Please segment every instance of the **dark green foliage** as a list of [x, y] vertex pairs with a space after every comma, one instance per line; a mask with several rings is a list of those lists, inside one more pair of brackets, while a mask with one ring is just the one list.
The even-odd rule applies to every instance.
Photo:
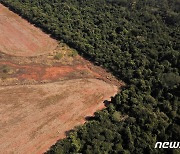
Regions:
[[110, 71], [117, 77], [124, 80], [129, 85], [113, 98], [110, 105], [104, 110], [95, 114], [94, 119], [76, 130], [65, 139], [58, 142], [51, 149], [48, 153], [85, 153], [89, 154], [110, 153], [134, 154], [149, 153], [177, 153], [179, 150], [170, 150], [154, 149], [155, 141], [178, 141], [180, 138], [179, 125], [180, 117], [179, 100], [180, 90], [179, 64], [180, 56], [179, 52], [180, 46], [180, 16], [179, 12], [180, 8], [180, 4], [178, 0], [93, 0], [51, 0], [0, 0], [3, 3], [37, 25], [57, 39], [62, 40], [75, 49], [81, 54], [88, 57], [97, 64], [102, 66]]

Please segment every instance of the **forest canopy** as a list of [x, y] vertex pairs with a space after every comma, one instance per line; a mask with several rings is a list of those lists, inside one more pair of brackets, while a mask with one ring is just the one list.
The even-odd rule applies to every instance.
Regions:
[[109, 153], [135, 154], [148, 153], [178, 153], [180, 149], [154, 149], [156, 141], [166, 142], [164, 141], [179, 141], [180, 137], [180, 107], [179, 109], [180, 83], [179, 71], [180, 65], [180, 56], [179, 52], [180, 48], [180, 0], [80, 0], [0, 0], [0, 2], [9, 7], [16, 12], [57, 39], [66, 43], [70, 46], [76, 49], [79, 53], [95, 63], [105, 68], [114, 74], [117, 78], [126, 82], [127, 86], [113, 98], [106, 109], [95, 113], [95, 117], [84, 125], [77, 128], [71, 133], [70, 133], [66, 139], [58, 141], [47, 153], [84, 153], [88, 154]]

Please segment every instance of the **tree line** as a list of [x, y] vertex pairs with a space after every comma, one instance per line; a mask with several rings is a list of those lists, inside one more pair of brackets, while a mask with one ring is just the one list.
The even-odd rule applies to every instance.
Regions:
[[64, 139], [57, 142], [47, 153], [84, 153], [88, 154], [111, 153], [133, 154], [150, 153], [178, 153], [179, 149], [154, 149], [156, 141], [179, 141], [180, 137], [180, 108], [179, 110], [180, 82], [179, 72], [180, 65], [179, 61], [180, 57], [179, 51], [180, 47], [180, 2], [177, 0], [93, 0], [50, 0], [0, 0], [0, 2], [7, 6], [45, 31], [57, 39], [66, 43], [77, 50], [80, 54], [90, 59], [90, 60], [112, 72], [118, 78], [126, 82], [127, 86], [123, 88], [121, 92], [116, 95], [109, 104], [107, 108], [96, 113], [94, 117], [84, 125], [77, 128]]

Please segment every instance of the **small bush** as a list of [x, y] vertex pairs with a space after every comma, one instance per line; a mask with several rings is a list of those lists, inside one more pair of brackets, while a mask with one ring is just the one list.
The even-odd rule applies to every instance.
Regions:
[[62, 53], [57, 53], [54, 57], [54, 59], [59, 60], [63, 57]]
[[77, 56], [78, 54], [79, 53], [75, 50], [71, 50], [71, 51], [68, 55], [68, 56], [73, 57]]
[[2, 73], [3, 73], [7, 74], [10, 70], [10, 69], [7, 65], [3, 65], [0, 69]]

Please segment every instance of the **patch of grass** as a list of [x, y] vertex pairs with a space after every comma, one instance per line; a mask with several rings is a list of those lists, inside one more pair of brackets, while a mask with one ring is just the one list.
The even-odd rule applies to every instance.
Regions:
[[78, 54], [78, 52], [74, 49], [73, 48], [69, 54], [68, 52], [68, 56], [73, 57], [77, 56]]
[[0, 78], [3, 79], [3, 80], [7, 78], [9, 74], [11, 74], [12, 69], [8, 66], [6, 65], [2, 65], [4, 66], [0, 66]]
[[10, 67], [6, 65], [4, 65], [0, 67], [0, 72], [3, 73], [8, 74], [10, 71]]
[[56, 53], [56, 56], [55, 54], [54, 59], [59, 60], [63, 57], [63, 54], [61, 53]]

